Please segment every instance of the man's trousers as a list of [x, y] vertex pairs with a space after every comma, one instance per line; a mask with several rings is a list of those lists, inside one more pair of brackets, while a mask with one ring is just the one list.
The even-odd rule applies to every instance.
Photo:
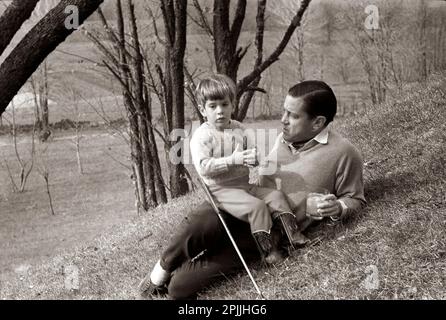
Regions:
[[[173, 299], [195, 299], [200, 290], [232, 274], [239, 272], [243, 266], [220, 220], [209, 203], [204, 202], [184, 219], [179, 231], [171, 240], [168, 246], [161, 256], [161, 266], [167, 271], [171, 272], [172, 276], [168, 286], [169, 296]], [[241, 221], [223, 212], [222, 214], [244, 258], [247, 263], [261, 259], [258, 251], [248, 223]]]

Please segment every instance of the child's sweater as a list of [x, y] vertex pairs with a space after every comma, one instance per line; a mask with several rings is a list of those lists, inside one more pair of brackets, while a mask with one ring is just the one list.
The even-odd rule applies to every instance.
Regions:
[[229, 128], [223, 131], [218, 130], [210, 124], [206, 122], [201, 125], [194, 133], [190, 143], [190, 147], [193, 163], [198, 173], [207, 185], [224, 185], [233, 180], [237, 179], [244, 183], [249, 183], [249, 168], [242, 165], [228, 165], [231, 156], [237, 144], [239, 144], [241, 149], [243, 146], [244, 128], [239, 121], [231, 120]]

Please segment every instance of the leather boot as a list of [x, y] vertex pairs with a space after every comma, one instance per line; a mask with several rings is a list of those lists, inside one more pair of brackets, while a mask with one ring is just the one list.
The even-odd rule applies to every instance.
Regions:
[[277, 219], [279, 220], [284, 234], [287, 238], [290, 244], [293, 248], [302, 246], [306, 244], [311, 241], [307, 237], [300, 232], [296, 219], [293, 214], [289, 213], [281, 213]]
[[283, 257], [281, 253], [278, 249], [274, 244], [272, 240], [271, 234], [263, 231], [258, 231], [260, 232], [252, 233], [260, 252], [263, 260], [268, 264], [276, 264], [283, 261]]

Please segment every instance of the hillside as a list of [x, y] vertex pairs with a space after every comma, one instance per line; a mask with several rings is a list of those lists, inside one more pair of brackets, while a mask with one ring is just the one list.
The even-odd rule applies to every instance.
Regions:
[[[255, 265], [254, 276], [268, 299], [445, 299], [446, 241], [444, 234], [446, 226], [446, 151], [445, 147], [446, 89], [445, 74], [432, 76], [428, 83], [408, 86], [401, 92], [395, 92], [394, 97], [386, 104], [369, 109], [364, 117], [346, 119], [335, 127], [357, 145], [364, 156], [365, 169], [367, 208], [360, 215], [341, 224], [326, 224], [319, 230], [310, 230], [309, 237], [320, 240], [296, 252], [278, 268], [262, 269]], [[173, 201], [167, 205], [161, 206], [130, 223], [117, 226], [111, 231], [88, 244], [55, 256], [44, 263], [11, 273], [1, 274], [0, 299], [136, 299], [136, 285], [147, 270], [152, 266], [186, 212], [184, 208], [194, 207], [203, 197], [200, 191]], [[256, 294], [247, 276], [242, 274], [202, 294], [201, 299], [256, 299]], [[79, 289], [71, 290], [67, 286], [67, 271], [77, 269], [79, 276]]]

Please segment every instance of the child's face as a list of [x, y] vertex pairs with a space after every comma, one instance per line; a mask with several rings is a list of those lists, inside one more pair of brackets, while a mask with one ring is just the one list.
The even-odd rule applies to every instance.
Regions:
[[208, 122], [213, 125], [219, 130], [223, 130], [229, 128], [229, 124], [231, 119], [231, 114], [233, 109], [233, 105], [228, 96], [223, 99], [215, 100], [207, 100], [204, 107], [202, 105], [200, 109], [203, 116], [206, 117]]

